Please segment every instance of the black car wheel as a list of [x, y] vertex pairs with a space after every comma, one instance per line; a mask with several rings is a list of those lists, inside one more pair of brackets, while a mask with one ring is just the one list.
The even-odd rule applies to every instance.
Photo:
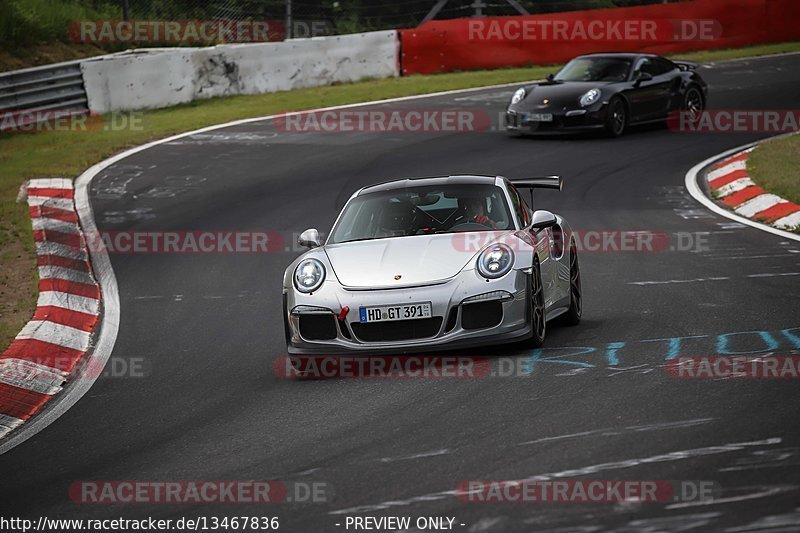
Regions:
[[546, 320], [544, 298], [544, 292], [541, 277], [540, 265], [536, 261], [531, 275], [530, 312], [532, 335], [528, 343], [530, 347], [537, 348], [541, 347], [544, 343], [546, 332]]
[[570, 326], [579, 325], [582, 315], [582, 294], [580, 270], [578, 259], [577, 246], [573, 240], [570, 245], [570, 306], [567, 312], [562, 315], [560, 322], [565, 325]]
[[684, 98], [683, 110], [687, 112], [691, 121], [696, 122], [700, 119], [701, 115], [705, 108], [705, 101], [702, 93], [696, 86], [691, 86], [687, 91]]
[[624, 134], [628, 122], [628, 118], [626, 105], [622, 98], [616, 97], [609, 103], [606, 120], [606, 130], [609, 135], [613, 137], [618, 137]]

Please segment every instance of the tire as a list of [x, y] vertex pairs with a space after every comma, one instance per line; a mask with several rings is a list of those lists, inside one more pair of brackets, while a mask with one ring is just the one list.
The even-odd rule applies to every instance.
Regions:
[[614, 97], [610, 102], [607, 111], [605, 126], [606, 131], [609, 136], [614, 138], [622, 136], [627, 128], [629, 119], [625, 101], [619, 97]]
[[699, 121], [702, 113], [705, 109], [705, 99], [700, 89], [696, 85], [692, 85], [687, 90], [682, 105], [682, 110], [691, 113], [690, 117], [693, 122]]
[[547, 326], [546, 321], [543, 283], [542, 285], [540, 267], [538, 261], [534, 265], [532, 273], [530, 277], [531, 281], [531, 292], [529, 301], [531, 326], [532, 334], [527, 343], [528, 347], [535, 348], [539, 348], [544, 344]]
[[582, 292], [580, 270], [577, 251], [577, 246], [573, 240], [570, 244], [570, 305], [568, 311], [560, 317], [560, 323], [566, 326], [575, 326], [580, 323], [582, 316]]
[[287, 295], [283, 293], [283, 320], [285, 339], [287, 350], [291, 344], [291, 335], [290, 328], [288, 322], [288, 318]]

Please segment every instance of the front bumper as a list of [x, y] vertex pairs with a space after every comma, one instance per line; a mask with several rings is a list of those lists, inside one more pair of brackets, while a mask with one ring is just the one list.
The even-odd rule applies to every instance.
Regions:
[[[512, 109], [507, 109], [505, 115], [505, 126], [507, 131], [528, 134], [546, 134], [591, 131], [603, 129], [606, 123], [606, 110], [608, 106], [604, 105], [598, 109], [581, 109], [554, 111], [548, 110], [525, 111]], [[531, 120], [528, 116], [539, 113], [552, 115], [553, 120], [547, 122]]]
[[[291, 289], [286, 292], [285, 318], [288, 354], [295, 355], [334, 354], [360, 353], [367, 354], [405, 353], [475, 347], [522, 340], [530, 336], [528, 300], [529, 288], [529, 276], [524, 270], [514, 271], [500, 279], [487, 282], [473, 270], [469, 270], [444, 283], [419, 287], [381, 290], [351, 290], [342, 288], [335, 279], [326, 281], [321, 289], [310, 296]], [[359, 307], [431, 302], [433, 320], [424, 324], [419, 320], [370, 324], [371, 331], [367, 335], [359, 320]], [[311, 323], [328, 324], [314, 332], [328, 335], [326, 339], [311, 339], [308, 334], [309, 328], [301, 328], [301, 321], [309, 315], [317, 315]], [[382, 333], [392, 336], [403, 335], [408, 338], [389, 340], [381, 338]], [[479, 301], [464, 301], [473, 297], [490, 294]], [[346, 306], [350, 310], [340, 319], [339, 315]], [[499, 320], [494, 323], [495, 310], [499, 310]], [[480, 316], [492, 315], [481, 324]]]

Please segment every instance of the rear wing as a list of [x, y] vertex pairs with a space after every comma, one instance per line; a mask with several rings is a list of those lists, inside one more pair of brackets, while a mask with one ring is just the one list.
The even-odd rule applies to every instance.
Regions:
[[700, 64], [695, 62], [689, 61], [674, 60], [673, 63], [677, 65], [680, 70], [687, 71], [694, 71], [698, 69]]
[[547, 176], [543, 177], [539, 177], [515, 179], [511, 180], [511, 183], [517, 188], [526, 188], [533, 189], [538, 188], [563, 190], [563, 178], [560, 176]]
[[560, 176], [546, 176], [542, 177], [539, 177], [516, 179], [510, 181], [516, 188], [521, 189], [525, 188], [529, 189], [530, 195], [530, 207], [533, 208], [534, 202], [534, 189], [555, 189], [560, 191], [563, 190], [563, 178]]

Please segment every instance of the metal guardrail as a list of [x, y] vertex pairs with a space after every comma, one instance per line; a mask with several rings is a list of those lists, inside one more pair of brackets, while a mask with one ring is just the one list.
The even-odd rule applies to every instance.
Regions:
[[53, 119], [59, 116], [88, 113], [87, 97], [81, 67], [82, 60], [55, 64], [19, 70], [0, 74], [0, 130], [7, 129], [11, 126], [18, 127]]

